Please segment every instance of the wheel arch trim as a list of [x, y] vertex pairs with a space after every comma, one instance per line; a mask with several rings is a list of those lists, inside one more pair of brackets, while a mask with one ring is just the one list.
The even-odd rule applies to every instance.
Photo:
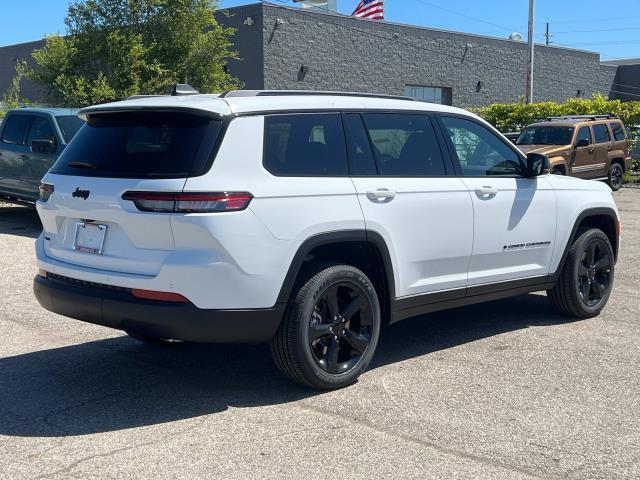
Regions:
[[614, 253], [615, 260], [617, 261], [619, 246], [619, 221], [617, 213], [613, 208], [607, 207], [597, 207], [583, 210], [576, 219], [566, 244], [561, 258], [555, 273], [559, 274], [563, 268], [570, 249], [576, 237], [580, 225], [587, 219], [591, 217], [601, 217], [606, 216], [614, 223], [614, 230], [615, 240], [612, 246]]
[[369, 243], [374, 246], [381, 256], [383, 272], [387, 284], [389, 299], [395, 299], [395, 280], [391, 258], [387, 244], [381, 235], [375, 232], [362, 229], [363, 230], [346, 230], [320, 233], [307, 238], [300, 246], [296, 252], [291, 262], [277, 299], [277, 303], [284, 303], [289, 301], [293, 289], [297, 278], [303, 266], [305, 259], [313, 249], [321, 246], [340, 243], [356, 242]]

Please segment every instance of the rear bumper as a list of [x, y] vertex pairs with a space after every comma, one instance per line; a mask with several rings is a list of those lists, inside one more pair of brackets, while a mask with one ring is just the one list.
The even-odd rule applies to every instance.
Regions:
[[200, 309], [191, 304], [152, 301], [135, 298], [124, 289], [111, 289], [104, 285], [102, 288], [37, 276], [34, 280], [34, 293], [41, 306], [52, 312], [86, 322], [131, 332], [140, 335], [196, 342], [215, 343], [259, 343], [267, 341], [273, 337], [281, 321], [284, 311], [284, 305], [278, 305], [270, 309], [246, 310], [212, 310]]

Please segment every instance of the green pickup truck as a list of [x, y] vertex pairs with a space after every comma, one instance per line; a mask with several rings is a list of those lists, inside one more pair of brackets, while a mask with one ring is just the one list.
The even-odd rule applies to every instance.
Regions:
[[76, 133], [85, 124], [77, 115], [77, 109], [61, 108], [19, 108], [8, 112], [0, 125], [0, 199], [11, 202], [32, 204], [38, 199], [40, 181]]

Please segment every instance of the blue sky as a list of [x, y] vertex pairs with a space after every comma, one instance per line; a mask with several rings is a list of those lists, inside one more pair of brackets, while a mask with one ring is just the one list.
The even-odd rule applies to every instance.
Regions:
[[[610, 3], [599, 0], [536, 0], [536, 40], [543, 43], [545, 22], [550, 22], [553, 42], [560, 45], [601, 52], [603, 60], [615, 58], [640, 57], [640, 0], [619, 0]], [[456, 0], [452, 1], [432, 0], [385, 0], [386, 18], [390, 21], [502, 37], [507, 37], [512, 31], [518, 31], [526, 37], [528, 6], [528, 0]], [[6, 0], [0, 19], [0, 46], [36, 40], [48, 33], [65, 33], [64, 19], [69, 0]], [[341, 13], [350, 14], [358, 0], [337, 0]], [[223, 8], [256, 2], [251, 0], [222, 0], [220, 4]]]

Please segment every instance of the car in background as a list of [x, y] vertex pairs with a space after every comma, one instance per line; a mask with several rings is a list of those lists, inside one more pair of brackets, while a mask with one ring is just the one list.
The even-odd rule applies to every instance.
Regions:
[[11, 202], [32, 204], [38, 199], [40, 181], [84, 123], [77, 115], [78, 110], [69, 108], [20, 108], [8, 111], [0, 127], [0, 199]]
[[629, 138], [621, 120], [610, 115], [578, 115], [574, 116], [551, 117], [545, 121], [532, 124], [525, 128], [516, 142], [516, 146], [524, 153], [534, 152], [549, 156], [552, 173], [559, 175], [568, 175], [586, 179], [606, 180], [614, 192], [622, 186], [624, 173], [632, 168], [632, 163]]
[[507, 139], [513, 143], [517, 143], [516, 142], [520, 136], [521, 132], [506, 132], [508, 133], [503, 133], [503, 134]]

